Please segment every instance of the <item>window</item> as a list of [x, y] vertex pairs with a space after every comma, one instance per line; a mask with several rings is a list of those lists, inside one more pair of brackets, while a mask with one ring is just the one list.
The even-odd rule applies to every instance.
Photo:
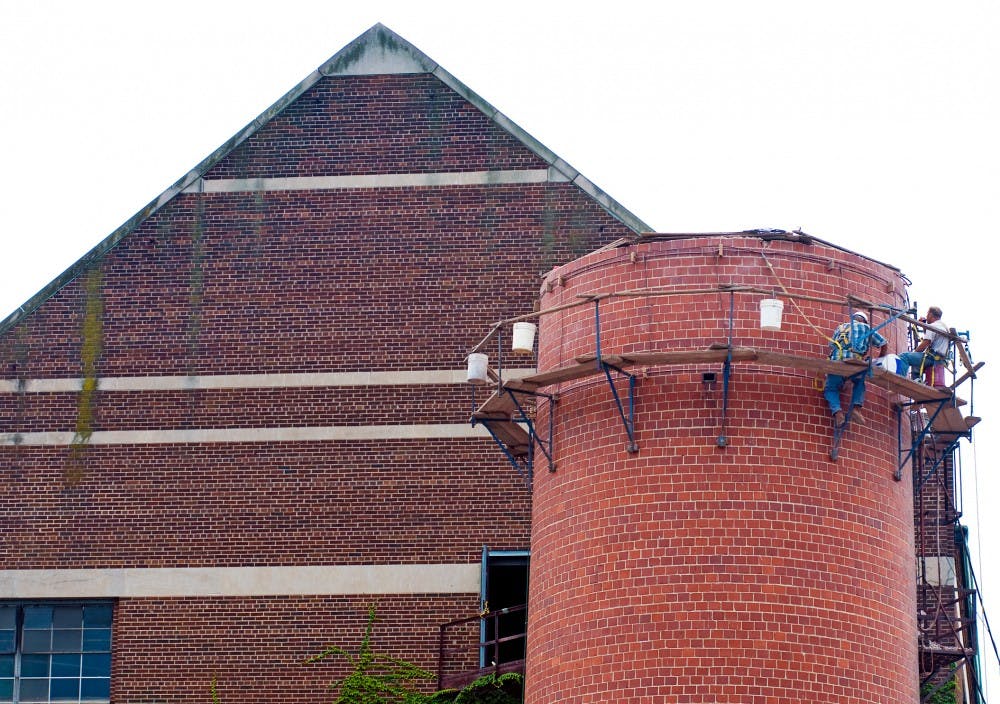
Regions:
[[110, 699], [111, 640], [112, 605], [106, 603], [52, 603], [46, 604], [0, 602], [0, 704], [23, 704], [56, 702], [105, 703]]

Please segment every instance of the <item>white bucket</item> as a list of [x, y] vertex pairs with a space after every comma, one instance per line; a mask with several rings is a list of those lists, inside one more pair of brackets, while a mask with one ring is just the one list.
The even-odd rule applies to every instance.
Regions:
[[517, 322], [513, 324], [513, 335], [512, 352], [532, 354], [533, 349], [534, 340], [536, 329], [536, 324], [528, 322]]
[[780, 331], [783, 306], [783, 302], [779, 299], [763, 299], [760, 303], [760, 326], [762, 330], [775, 331]]
[[896, 354], [888, 354], [887, 355], [877, 360], [878, 365], [885, 370], [895, 374], [902, 374], [901, 366], [901, 362]]
[[471, 353], [468, 357], [467, 382], [475, 384], [484, 384], [488, 383], [487, 373], [488, 365], [488, 355], [481, 353]]

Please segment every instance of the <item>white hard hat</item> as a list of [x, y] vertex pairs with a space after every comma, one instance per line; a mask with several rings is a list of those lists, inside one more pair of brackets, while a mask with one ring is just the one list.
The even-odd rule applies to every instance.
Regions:
[[868, 321], [868, 316], [862, 311], [855, 311], [852, 317], [857, 318], [861, 318], [866, 324]]

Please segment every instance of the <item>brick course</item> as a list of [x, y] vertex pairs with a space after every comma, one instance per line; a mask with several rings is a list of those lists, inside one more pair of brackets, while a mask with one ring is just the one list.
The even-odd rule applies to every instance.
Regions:
[[526, 549], [530, 527], [529, 497], [523, 483], [507, 468], [488, 440], [429, 441], [236, 443], [205, 445], [98, 446], [87, 448], [81, 467], [70, 462], [71, 447], [7, 448], [0, 451], [9, 474], [1, 493], [7, 527], [0, 535], [4, 569], [478, 562], [484, 541], [498, 548]]
[[[462, 385], [422, 385], [232, 389], [203, 389], [183, 391], [101, 391], [94, 412], [92, 431], [156, 429], [292, 427], [335, 425], [345, 426], [452, 423], [461, 422], [460, 409], [471, 410], [470, 390]], [[36, 432], [59, 429], [73, 431], [79, 411], [79, 394], [71, 392], [0, 394], [0, 432]], [[137, 395], [145, 411], [137, 415]]]

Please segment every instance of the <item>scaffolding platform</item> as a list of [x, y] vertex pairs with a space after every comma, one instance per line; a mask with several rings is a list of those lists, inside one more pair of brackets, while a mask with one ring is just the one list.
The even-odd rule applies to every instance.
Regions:
[[945, 405], [933, 419], [930, 425], [932, 432], [939, 434], [965, 434], [973, 427], [980, 422], [981, 418], [973, 416], [964, 417], [957, 408], [953, 406]]
[[[779, 367], [789, 367], [817, 373], [838, 375], [848, 377], [869, 369], [868, 364], [852, 362], [836, 362], [815, 357], [795, 355], [752, 348], [734, 348], [730, 360], [734, 362], [753, 362]], [[653, 351], [601, 356], [604, 363], [617, 368], [722, 363], [729, 358], [728, 347], [714, 345], [707, 350], [699, 350], [659, 352]], [[516, 379], [503, 381], [502, 388], [530, 392], [540, 388], [601, 374], [602, 370], [595, 355], [583, 355], [575, 358], [574, 363], [557, 369]], [[915, 402], [937, 402], [952, 398], [952, 393], [946, 389], [935, 388], [873, 366], [866, 382], [906, 397]], [[510, 403], [502, 401], [502, 394], [494, 401], [495, 394], [475, 412], [478, 413], [504, 412]]]
[[831, 374], [848, 377], [864, 372], [868, 383], [910, 400], [914, 405], [929, 404], [943, 406], [933, 418], [931, 430], [938, 434], [964, 435], [981, 419], [963, 416], [956, 406], [961, 404], [950, 389], [932, 387], [863, 362], [851, 361], [832, 361], [811, 356], [795, 355], [754, 348], [738, 347], [731, 349], [720, 342], [702, 350], [648, 351], [597, 356], [590, 354], [576, 357], [571, 365], [515, 379], [502, 380], [495, 372], [490, 376], [496, 380], [495, 390], [472, 414], [472, 421], [487, 424], [515, 458], [526, 457], [531, 450], [531, 433], [525, 429], [523, 420], [516, 420], [520, 406], [515, 397], [516, 393], [535, 394], [539, 389], [604, 374], [607, 367], [621, 370], [626, 368], [702, 364], [755, 363], [769, 366], [798, 369], [818, 374]]
[[[817, 373], [838, 375], [848, 377], [870, 369], [866, 363], [838, 362], [807, 356], [794, 355], [752, 348], [734, 348], [730, 360], [734, 362], [752, 362], [779, 367], [789, 367]], [[715, 345], [705, 350], [658, 352], [638, 352], [619, 355], [604, 355], [601, 360], [612, 366], [623, 368], [633, 366], [662, 366], [726, 362], [729, 350], [725, 345]], [[583, 355], [575, 359], [575, 363], [558, 369], [505, 382], [503, 387], [524, 390], [539, 388], [603, 373], [594, 355]], [[953, 397], [949, 390], [935, 388], [873, 366], [866, 382], [906, 397], [915, 402], [938, 402]]]

